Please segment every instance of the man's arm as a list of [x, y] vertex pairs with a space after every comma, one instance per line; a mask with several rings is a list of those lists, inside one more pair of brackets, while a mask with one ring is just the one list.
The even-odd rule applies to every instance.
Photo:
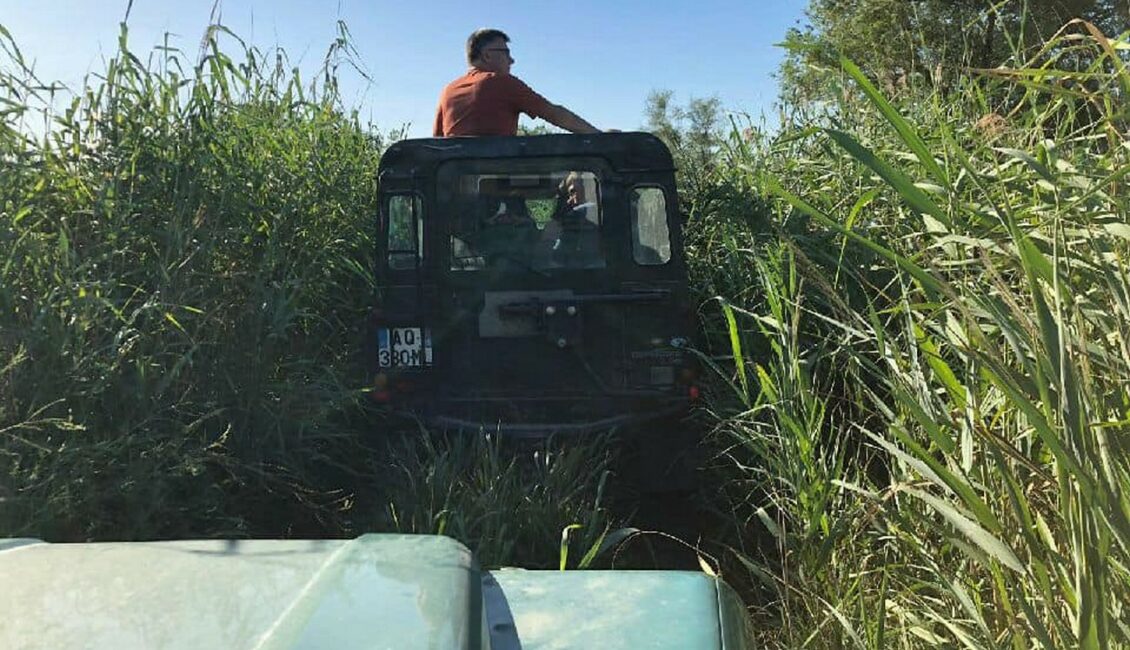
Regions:
[[550, 104], [547, 111], [542, 116], [545, 120], [558, 127], [576, 134], [598, 133], [601, 131], [562, 105]]
[[599, 133], [598, 129], [562, 105], [553, 104], [534, 91], [517, 77], [507, 75], [494, 78], [497, 83], [505, 84], [506, 92], [510, 93], [514, 105], [516, 109], [533, 117], [539, 117], [562, 129], [578, 134]]

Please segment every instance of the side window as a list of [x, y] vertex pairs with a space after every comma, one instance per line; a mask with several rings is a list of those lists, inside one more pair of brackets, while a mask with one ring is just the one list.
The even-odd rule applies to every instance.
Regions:
[[389, 197], [387, 205], [388, 235], [387, 261], [390, 269], [397, 270], [410, 270], [416, 268], [418, 259], [422, 259], [423, 224], [421, 202], [418, 196], [409, 194], [397, 194]]
[[634, 188], [630, 197], [633, 256], [636, 263], [643, 265], [663, 265], [671, 259], [671, 248], [669, 236], [665, 195], [662, 189], [657, 187]]

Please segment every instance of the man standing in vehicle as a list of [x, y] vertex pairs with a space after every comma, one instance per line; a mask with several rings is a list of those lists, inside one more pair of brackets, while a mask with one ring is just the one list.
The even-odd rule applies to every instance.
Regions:
[[442, 91], [434, 122], [433, 137], [516, 135], [519, 112], [541, 119], [573, 133], [598, 133], [598, 129], [563, 106], [551, 103], [519, 79], [509, 74], [513, 61], [508, 47], [509, 37], [502, 31], [495, 29], [480, 29], [470, 35], [466, 48], [467, 58], [471, 68], [467, 73], [448, 84]]

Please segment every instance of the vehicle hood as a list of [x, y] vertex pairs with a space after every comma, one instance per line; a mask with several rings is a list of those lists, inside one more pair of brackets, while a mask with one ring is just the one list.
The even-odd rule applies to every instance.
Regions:
[[79, 647], [124, 649], [219, 648], [232, 649], [325, 648], [453, 649], [608, 648], [739, 648], [743, 612], [723, 583], [707, 575], [687, 572], [479, 570], [471, 553], [456, 541], [439, 536], [366, 535], [353, 540], [234, 540], [131, 543], [49, 544], [33, 540], [0, 540], [0, 647], [14, 649]]

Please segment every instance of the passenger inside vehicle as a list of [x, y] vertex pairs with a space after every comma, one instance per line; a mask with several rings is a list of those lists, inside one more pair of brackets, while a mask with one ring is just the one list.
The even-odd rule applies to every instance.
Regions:
[[600, 220], [595, 178], [587, 178], [579, 172], [570, 172], [559, 185], [558, 204], [551, 218], [542, 232], [541, 245], [548, 262], [547, 266], [563, 266], [573, 268], [600, 268], [605, 265], [600, 246]]
[[452, 270], [478, 270], [490, 266], [523, 268], [538, 271], [559, 268], [601, 268], [605, 266], [600, 237], [601, 216], [597, 179], [594, 173], [570, 171], [545, 174], [513, 176], [489, 175], [470, 175], [461, 177], [457, 213], [452, 238]]

